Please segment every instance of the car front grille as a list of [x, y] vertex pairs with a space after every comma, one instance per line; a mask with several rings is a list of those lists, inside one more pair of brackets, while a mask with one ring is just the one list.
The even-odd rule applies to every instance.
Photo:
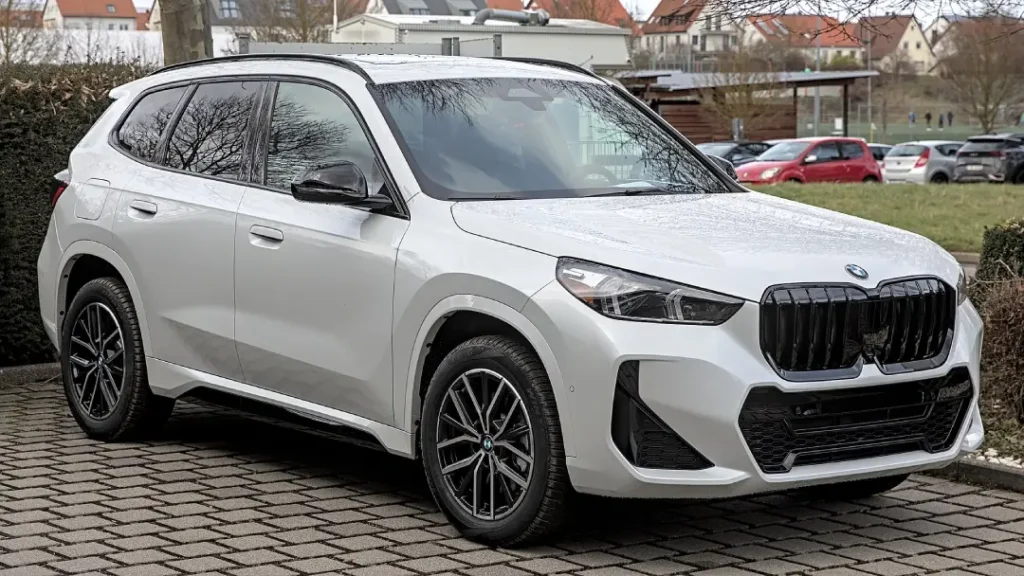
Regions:
[[762, 301], [760, 315], [760, 340], [765, 356], [780, 375], [789, 380], [818, 380], [856, 377], [864, 361], [873, 362], [885, 373], [897, 373], [936, 367], [942, 364], [949, 350], [955, 320], [956, 290], [936, 278], [916, 278], [891, 281], [869, 290], [852, 285], [794, 285], [769, 288]]
[[951, 449], [969, 411], [974, 392], [968, 369], [959, 366], [944, 377], [886, 385], [826, 391], [804, 392], [785, 392], [774, 386], [755, 387], [750, 391], [740, 413], [739, 424], [744, 439], [760, 469], [767, 474], [785, 473], [797, 466], [843, 461], [917, 451], [936, 453]]

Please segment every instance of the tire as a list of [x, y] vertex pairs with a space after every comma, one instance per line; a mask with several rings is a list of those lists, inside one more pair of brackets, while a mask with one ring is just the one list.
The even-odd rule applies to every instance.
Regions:
[[[523, 344], [503, 336], [484, 336], [471, 339], [458, 346], [445, 357], [431, 379], [424, 401], [420, 437], [421, 454], [429, 487], [436, 502], [451, 523], [466, 537], [486, 544], [507, 547], [529, 545], [555, 532], [567, 516], [573, 492], [568, 478], [560, 427], [554, 396], [547, 376], [539, 359]], [[468, 481], [476, 474], [481, 497], [456, 494], [460, 490], [474, 492]], [[532, 445], [532, 467], [525, 471], [521, 467], [526, 461], [514, 454], [509, 445], [525, 456]], [[452, 472], [451, 465], [467, 461], [467, 465]], [[470, 439], [466, 429], [472, 429], [480, 441]], [[492, 404], [498, 410], [492, 418], [487, 418]], [[469, 423], [469, 428], [457, 423], [455, 417]], [[518, 475], [518, 483], [502, 471]], [[485, 486], [495, 486], [494, 497]], [[476, 423], [486, 419], [488, 424], [485, 428]], [[469, 504], [478, 505], [475, 515]], [[521, 432], [524, 421], [529, 432]], [[441, 472], [449, 467], [448, 476]]]
[[[86, 283], [73, 298], [62, 330], [61, 343], [61, 363], [65, 394], [73, 416], [89, 437], [100, 440], [111, 441], [141, 437], [163, 425], [173, 410], [174, 400], [155, 396], [149, 388], [142, 340], [137, 316], [127, 288], [117, 278], [99, 278]], [[102, 339], [110, 344], [97, 348], [96, 342]], [[102, 338], [93, 338], [85, 334], [103, 334]], [[102, 354], [103, 362], [95, 363]], [[90, 326], [100, 326], [97, 331]]]
[[879, 182], [879, 181], [876, 177], [872, 176], [868, 176], [863, 179], [863, 183], [870, 184], [874, 184]]
[[809, 499], [822, 501], [827, 500], [853, 500], [866, 498], [887, 492], [902, 484], [910, 475], [900, 475], [867, 479], [828, 485], [815, 486], [799, 490], [800, 495]]
[[794, 184], [803, 184], [803, 181], [800, 180], [796, 178], [792, 178], [786, 181], [789, 183]]
[[946, 184], [950, 182], [949, 178], [946, 174], [940, 173], [936, 173], [938, 174], [934, 174], [930, 180], [930, 183], [935, 184]]
[[1017, 172], [1015, 176], [1012, 180], [1012, 183], [1016, 185], [1024, 185], [1024, 167]]

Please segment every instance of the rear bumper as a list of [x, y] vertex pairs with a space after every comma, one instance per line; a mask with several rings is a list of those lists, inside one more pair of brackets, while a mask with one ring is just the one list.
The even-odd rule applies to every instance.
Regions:
[[57, 332], [57, 289], [59, 282], [59, 268], [63, 252], [59, 239], [56, 227], [55, 218], [51, 216], [46, 235], [37, 262], [38, 285], [40, 309], [44, 330], [53, 345], [59, 349], [59, 338]]
[[925, 169], [912, 169], [908, 171], [901, 171], [883, 170], [884, 181], [888, 183], [902, 183], [923, 184], [927, 182], [927, 175]]

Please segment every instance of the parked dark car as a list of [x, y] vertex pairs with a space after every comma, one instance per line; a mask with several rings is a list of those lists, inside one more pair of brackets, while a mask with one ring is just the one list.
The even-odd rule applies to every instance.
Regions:
[[749, 141], [729, 141], [727, 142], [714, 142], [698, 144], [697, 148], [708, 155], [718, 156], [727, 160], [735, 166], [739, 166], [753, 161], [761, 154], [770, 148], [771, 145], [763, 142]]
[[1024, 184], [1024, 133], [984, 135], [969, 138], [959, 150], [953, 180], [958, 183], [985, 182]]

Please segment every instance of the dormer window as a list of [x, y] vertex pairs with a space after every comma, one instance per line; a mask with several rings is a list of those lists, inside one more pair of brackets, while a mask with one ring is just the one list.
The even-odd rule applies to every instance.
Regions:
[[107, 12], [112, 14], [116, 12], [116, 7], [112, 4], [107, 4], [106, 7]]

